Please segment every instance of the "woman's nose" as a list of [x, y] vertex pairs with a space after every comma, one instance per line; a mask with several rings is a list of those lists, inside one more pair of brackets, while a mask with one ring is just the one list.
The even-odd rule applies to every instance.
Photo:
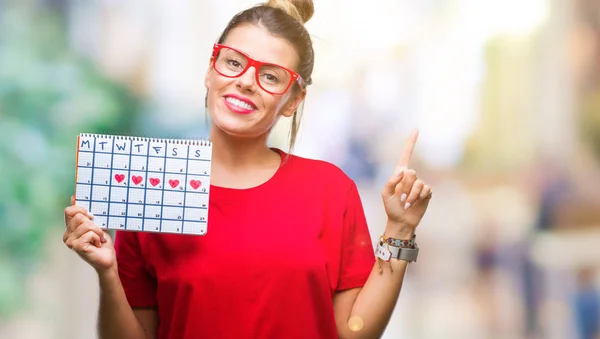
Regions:
[[254, 66], [250, 66], [244, 74], [237, 78], [237, 86], [242, 89], [254, 91], [256, 88], [256, 70]]

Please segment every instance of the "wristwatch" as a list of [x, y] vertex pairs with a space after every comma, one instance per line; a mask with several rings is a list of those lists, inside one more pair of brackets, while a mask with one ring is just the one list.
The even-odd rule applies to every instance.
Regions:
[[419, 249], [415, 244], [415, 248], [397, 247], [389, 246], [389, 251], [391, 254], [391, 258], [408, 261], [409, 262], [416, 262], [417, 260]]
[[390, 238], [384, 239], [379, 240], [375, 255], [379, 258], [388, 261], [392, 258], [396, 259], [403, 260], [410, 262], [416, 262], [417, 260], [419, 249], [415, 241], [415, 237], [409, 241], [405, 240], [398, 240]]

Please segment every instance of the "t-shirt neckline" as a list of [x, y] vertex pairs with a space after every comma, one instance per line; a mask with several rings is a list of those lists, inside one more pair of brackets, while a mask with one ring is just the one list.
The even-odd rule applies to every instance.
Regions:
[[282, 150], [275, 147], [271, 147], [270, 149], [276, 152], [280, 155], [280, 164], [276, 171], [269, 179], [262, 183], [256, 186], [242, 189], [225, 187], [220, 186], [210, 185], [210, 196], [213, 197], [214, 195], [227, 194], [227, 193], [236, 195], [243, 194], [251, 194], [266, 188], [276, 182], [281, 175], [283, 168], [284, 163], [286, 160], [285, 158], [287, 154]]

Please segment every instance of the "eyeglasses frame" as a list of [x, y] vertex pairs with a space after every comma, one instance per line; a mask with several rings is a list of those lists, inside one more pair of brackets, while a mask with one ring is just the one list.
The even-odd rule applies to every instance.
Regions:
[[[225, 77], [230, 78], [237, 78], [242, 76], [250, 67], [254, 67], [256, 71], [255, 72], [256, 82], [260, 88], [270, 94], [275, 95], [282, 95], [286, 93], [294, 82], [297, 81], [300, 86], [300, 88], [304, 88], [305, 83], [301, 76], [296, 72], [288, 68], [272, 63], [263, 62], [256, 60], [252, 58], [247, 54], [241, 51], [226, 45], [215, 43], [213, 47], [213, 51], [212, 60], [213, 69], [219, 74]], [[290, 80], [285, 89], [282, 93], [278, 93], [270, 91], [266, 89], [261, 85], [259, 77], [259, 70], [263, 65], [280, 67], [285, 70], [291, 74]], [[216, 63], [217, 57], [222, 48], [230, 49], [244, 56], [249, 61], [245, 67], [238, 75], [234, 76], [227, 75], [222, 73], [217, 70]]]

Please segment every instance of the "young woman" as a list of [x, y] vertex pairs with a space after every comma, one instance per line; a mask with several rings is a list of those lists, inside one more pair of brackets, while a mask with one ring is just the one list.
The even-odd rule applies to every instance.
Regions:
[[408, 263], [416, 258], [415, 230], [427, 208], [432, 191], [407, 167], [418, 134], [410, 137], [396, 169], [382, 191], [383, 203], [388, 216], [386, 230], [379, 243], [377, 255], [386, 259], [376, 261], [362, 206], [355, 183], [336, 167], [326, 162], [301, 158], [267, 146], [267, 137], [280, 116], [293, 117], [291, 145], [297, 131], [297, 112], [311, 82], [314, 58], [311, 40], [303, 25], [313, 14], [313, 1], [281, 0], [247, 9], [232, 19], [215, 45], [206, 75], [207, 107], [212, 122], [210, 137], [213, 143], [209, 228], [207, 236], [192, 236], [126, 232], [117, 232], [114, 245], [109, 235], [92, 223], [93, 216], [81, 207], [70, 206], [65, 209], [66, 230], [62, 240], [97, 270], [100, 285], [99, 338], [121, 339], [169, 338], [377, 338], [383, 333], [397, 300]]

